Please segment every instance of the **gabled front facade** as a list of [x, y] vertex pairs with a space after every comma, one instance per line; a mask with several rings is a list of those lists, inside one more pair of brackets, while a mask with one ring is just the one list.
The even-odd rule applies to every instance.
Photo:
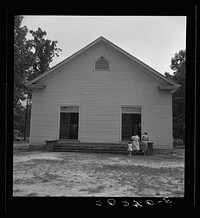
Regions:
[[177, 89], [179, 85], [160, 74], [145, 64], [123, 50], [103, 37], [99, 38], [51, 69], [47, 72], [26, 84], [27, 87], [33, 89], [32, 106], [30, 138], [30, 144], [33, 145], [45, 144], [46, 139], [78, 140], [81, 142], [96, 142], [109, 143], [125, 141], [129, 141], [132, 134], [136, 131], [139, 135], [144, 131], [148, 132], [150, 138], [154, 143], [154, 147], [168, 149], [172, 148], [172, 92]]

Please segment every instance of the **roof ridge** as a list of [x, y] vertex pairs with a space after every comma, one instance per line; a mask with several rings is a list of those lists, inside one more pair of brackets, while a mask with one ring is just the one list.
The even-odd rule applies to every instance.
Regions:
[[[166, 77], [145, 63], [134, 56], [110, 41], [104, 37], [102, 36], [99, 37], [88, 44], [60, 62], [51, 68], [47, 71], [30, 81], [25, 84], [26, 86], [30, 85], [35, 82], [44, 77], [56, 69], [69, 61], [73, 58], [74, 58], [79, 54], [80, 54], [92, 46], [96, 44], [101, 41], [105, 42], [106, 43], [123, 54], [124, 55], [145, 68], [146, 68], [151, 72], [152, 72], [151, 76], [155, 77], [159, 77], [156, 79], [160, 79], [159, 78], [164, 80], [172, 85], [176, 85], [175, 86], [180, 85], [178, 84], [172, 80]], [[148, 71], [147, 72], [148, 74]]]
[[55, 65], [53, 67], [46, 71], [42, 74], [27, 82], [25, 85], [29, 85], [34, 82], [41, 78], [42, 77], [43, 77], [50, 72], [61, 65], [65, 63], [64, 62], [68, 61], [68, 60], [84, 50], [85, 49], [93, 44], [97, 43], [101, 39], [105, 40], [106, 39], [102, 36], [99, 37], [88, 44], [80, 49], [74, 53], [67, 57], [63, 60]]

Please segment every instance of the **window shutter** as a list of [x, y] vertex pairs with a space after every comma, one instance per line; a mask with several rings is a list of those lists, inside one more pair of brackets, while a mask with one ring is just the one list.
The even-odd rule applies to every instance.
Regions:
[[95, 64], [95, 69], [98, 70], [108, 70], [109, 68], [109, 62], [103, 57], [102, 57], [96, 61]]

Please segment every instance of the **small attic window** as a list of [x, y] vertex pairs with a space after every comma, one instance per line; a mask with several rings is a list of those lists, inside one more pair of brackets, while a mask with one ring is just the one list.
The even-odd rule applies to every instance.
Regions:
[[109, 70], [109, 62], [103, 57], [99, 58], [95, 63], [95, 70]]

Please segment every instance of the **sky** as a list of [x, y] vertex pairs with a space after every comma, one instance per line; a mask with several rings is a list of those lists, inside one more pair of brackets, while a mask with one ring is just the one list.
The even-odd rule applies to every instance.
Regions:
[[[57, 46], [62, 49], [58, 57], [54, 57], [54, 59], [50, 66], [51, 67], [63, 60], [87, 45], [101, 36], [102, 36], [118, 46], [162, 74], [166, 72], [172, 73], [173, 72], [170, 67], [171, 61], [175, 54], [186, 48], [186, 16], [28, 16], [24, 15], [22, 26], [26, 25], [29, 30], [37, 30], [39, 27], [47, 32], [47, 39], [58, 41]], [[27, 38], [31, 37], [27, 34]]]

